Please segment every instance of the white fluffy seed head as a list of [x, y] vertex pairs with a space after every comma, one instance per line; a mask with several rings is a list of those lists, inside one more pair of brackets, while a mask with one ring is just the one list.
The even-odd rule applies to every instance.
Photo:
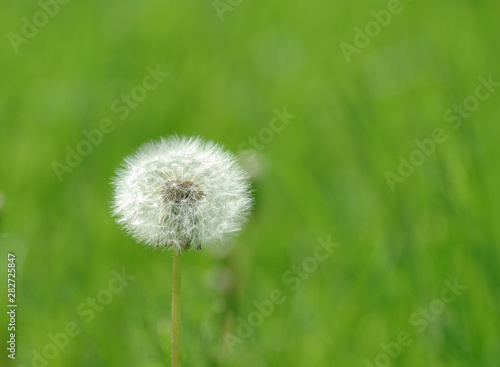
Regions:
[[112, 210], [118, 224], [137, 240], [149, 246], [171, 248], [179, 250], [192, 247], [199, 249], [210, 246], [218, 242], [223, 242], [240, 231], [245, 223], [253, 203], [247, 174], [240, 167], [232, 154], [213, 142], [196, 137], [189, 138], [173, 136], [144, 144], [132, 155], [126, 158], [113, 181], [114, 189], [114, 198]]

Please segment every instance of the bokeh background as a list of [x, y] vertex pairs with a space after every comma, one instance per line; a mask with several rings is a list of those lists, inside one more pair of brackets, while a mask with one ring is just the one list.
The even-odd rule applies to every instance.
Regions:
[[[1, 366], [121, 366], [158, 367], [170, 364], [171, 257], [169, 252], [148, 251], [121, 232], [109, 214], [110, 179], [123, 158], [145, 141], [172, 134], [199, 135], [220, 142], [237, 154], [251, 174], [257, 202], [250, 223], [232, 246], [214, 251], [190, 252], [183, 260], [182, 309], [183, 362], [185, 366], [382, 366], [500, 366], [499, 182], [500, 89], [489, 94], [456, 129], [442, 115], [476, 91], [481, 76], [500, 82], [499, 2], [491, 0], [401, 1], [402, 9], [348, 62], [339, 45], [343, 42], [354, 45], [355, 27], [362, 29], [374, 18], [371, 12], [387, 9], [388, 1], [220, 1], [218, 13], [212, 1], [72, 1], [61, 5], [37, 34], [14, 50], [8, 34], [22, 35], [23, 16], [30, 21], [42, 8], [35, 0], [1, 2], [0, 101], [0, 229], [1, 303], [6, 303], [6, 252], [17, 254], [17, 360], [6, 358], [7, 320], [5, 312], [0, 314]], [[390, 189], [385, 172], [397, 173], [401, 155], [406, 159], [417, 147], [414, 141], [429, 139], [438, 127], [448, 136], [411, 175]], [[78, 165], [58, 179], [52, 164], [66, 164], [67, 147], [74, 149], [86, 138], [82, 131], [96, 129], [105, 117], [115, 126]], [[111, 104], [143, 82], [148, 65], [170, 74], [122, 120]], [[287, 299], [230, 350], [223, 335], [238, 335], [239, 318], [246, 320], [275, 288], [284, 291]], [[78, 307], [107, 287], [116, 269], [136, 277], [88, 323], [78, 312]], [[328, 239], [341, 245], [292, 291], [282, 278], [314, 253], [319, 238]], [[52, 342], [48, 335], [63, 332], [68, 322], [76, 322], [81, 332], [44, 363], [32, 359]], [[438, 307], [445, 279], [469, 287], [443, 310]], [[382, 345], [394, 342], [402, 331], [410, 332], [413, 341], [393, 358], [380, 357]], [[284, 108], [295, 116], [283, 130], [268, 137], [273, 115]], [[423, 332], [409, 321], [412, 314], [433, 305], [435, 314]], [[252, 137], [256, 137], [259, 148], [249, 152]]]

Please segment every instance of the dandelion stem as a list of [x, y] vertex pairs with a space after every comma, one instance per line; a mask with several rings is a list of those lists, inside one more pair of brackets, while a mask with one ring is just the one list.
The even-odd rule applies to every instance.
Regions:
[[181, 258], [182, 256], [181, 251], [173, 250], [173, 272], [172, 295], [172, 302], [171, 329], [172, 327], [171, 336], [171, 363], [172, 367], [181, 367], [181, 327], [180, 322], [181, 318], [180, 309], [180, 297], [181, 275]]

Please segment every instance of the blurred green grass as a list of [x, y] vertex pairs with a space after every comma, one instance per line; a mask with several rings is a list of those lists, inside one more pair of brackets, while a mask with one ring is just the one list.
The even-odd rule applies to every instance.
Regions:
[[[362, 366], [383, 351], [379, 344], [395, 341], [400, 331], [414, 331], [407, 318], [439, 296], [445, 279], [457, 279], [469, 288], [389, 365], [399, 366], [498, 366], [500, 362], [499, 230], [497, 225], [500, 202], [497, 171], [500, 90], [487, 100], [454, 132], [442, 113], [473, 93], [481, 74], [499, 80], [498, 1], [403, 2], [404, 10], [348, 64], [338, 44], [353, 41], [355, 26], [363, 27], [371, 18], [370, 11], [384, 9], [388, 2], [285, 2], [243, 1], [221, 22], [211, 2], [71, 1], [15, 55], [6, 35], [1, 45], [0, 132], [0, 191], [6, 199], [0, 213], [1, 250], [0, 266], [5, 269], [8, 250], [18, 254], [18, 360], [11, 364], [2, 352], [1, 365], [31, 366], [33, 349], [40, 351], [50, 341], [47, 334], [61, 332], [69, 321], [77, 321], [82, 330], [49, 366], [124, 366], [155, 367], [169, 364], [170, 267], [170, 254], [146, 251], [120, 231], [109, 214], [110, 178], [124, 157], [144, 141], [171, 134], [197, 134], [222, 143], [237, 153], [240, 144], [269, 126], [275, 108], [298, 116], [263, 149], [260, 163], [268, 168], [254, 183], [256, 207], [250, 223], [228, 253], [192, 252], [183, 261], [183, 352], [185, 365], [208, 366]], [[318, 236], [342, 244], [295, 292], [287, 291], [287, 300], [231, 354], [224, 347], [223, 332], [236, 334], [237, 316], [245, 319], [256, 309], [252, 302], [266, 300], [273, 289], [287, 289], [281, 275], [313, 254]], [[428, 138], [436, 127], [446, 130], [449, 139], [392, 193], [383, 173], [397, 170], [399, 154], [406, 158], [415, 147], [414, 140]], [[112, 118], [117, 128], [60, 183], [50, 165], [65, 160], [66, 146], [75, 147], [83, 138], [81, 131], [95, 129], [103, 118]], [[143, 81], [146, 66], [158, 65], [170, 75], [122, 122], [111, 109], [111, 102]], [[77, 314], [78, 305], [96, 295], [122, 267], [136, 278], [88, 325]], [[40, 9], [36, 1], [1, 3], [1, 35], [20, 31], [22, 17], [30, 17]], [[1, 315], [1, 336], [7, 341], [6, 316]]]

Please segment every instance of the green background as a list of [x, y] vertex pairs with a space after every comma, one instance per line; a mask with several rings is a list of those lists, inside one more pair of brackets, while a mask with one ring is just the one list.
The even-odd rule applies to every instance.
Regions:
[[[17, 358], [14, 364], [5, 357], [8, 321], [4, 312], [0, 314], [1, 366], [32, 366], [33, 350], [41, 352], [51, 341], [48, 335], [63, 332], [68, 322], [77, 322], [81, 332], [47, 364], [51, 366], [122, 366], [155, 367], [170, 365], [171, 253], [146, 250], [122, 232], [109, 215], [110, 179], [123, 158], [145, 141], [172, 134], [199, 135], [221, 143], [237, 154], [250, 137], [267, 139], [255, 157], [240, 151], [241, 163], [252, 172], [256, 203], [250, 222], [232, 246], [215, 251], [189, 252], [183, 259], [182, 300], [182, 341], [184, 366], [364, 366], [384, 351], [380, 345], [396, 341], [400, 332], [410, 332], [413, 341], [389, 362], [379, 355], [378, 366], [500, 366], [499, 198], [498, 181], [500, 89], [478, 104], [457, 130], [442, 114], [475, 93], [480, 75], [500, 82], [499, 2], [453, 0], [401, 2], [402, 10], [347, 62], [339, 44], [345, 42], [354, 45], [355, 27], [363, 28], [374, 18], [370, 12], [387, 9], [387, 1], [241, 1], [220, 17], [211, 1], [72, 1], [65, 5], [16, 54], [7, 35], [11, 32], [21, 35], [22, 17], [30, 19], [41, 9], [36, 1], [1, 2], [0, 47], [0, 191], [3, 197], [0, 213], [1, 308], [6, 302], [6, 258], [9, 251], [17, 253]], [[85, 137], [81, 131], [96, 129], [103, 118], [112, 119], [115, 129], [59, 181], [53, 169], [53, 162], [65, 163], [68, 146], [75, 149]], [[171, 74], [122, 120], [111, 108], [113, 101], [142, 83], [148, 65]], [[390, 188], [384, 175], [388, 171], [397, 174], [401, 156], [407, 160], [420, 141], [430, 138], [434, 129], [442, 129], [448, 137], [403, 181]], [[285, 292], [286, 299], [230, 351], [224, 341], [225, 332], [238, 336], [239, 317], [246, 320], [275, 288]], [[108, 287], [114, 270], [136, 276], [90, 323], [78, 314], [78, 306]], [[329, 238], [340, 246], [293, 290], [281, 278], [314, 254], [319, 238]], [[442, 311], [439, 299], [448, 279], [469, 287]], [[284, 110], [297, 117], [270, 139], [267, 135], [275, 110]], [[437, 310], [423, 332], [408, 319], [430, 304]]]

